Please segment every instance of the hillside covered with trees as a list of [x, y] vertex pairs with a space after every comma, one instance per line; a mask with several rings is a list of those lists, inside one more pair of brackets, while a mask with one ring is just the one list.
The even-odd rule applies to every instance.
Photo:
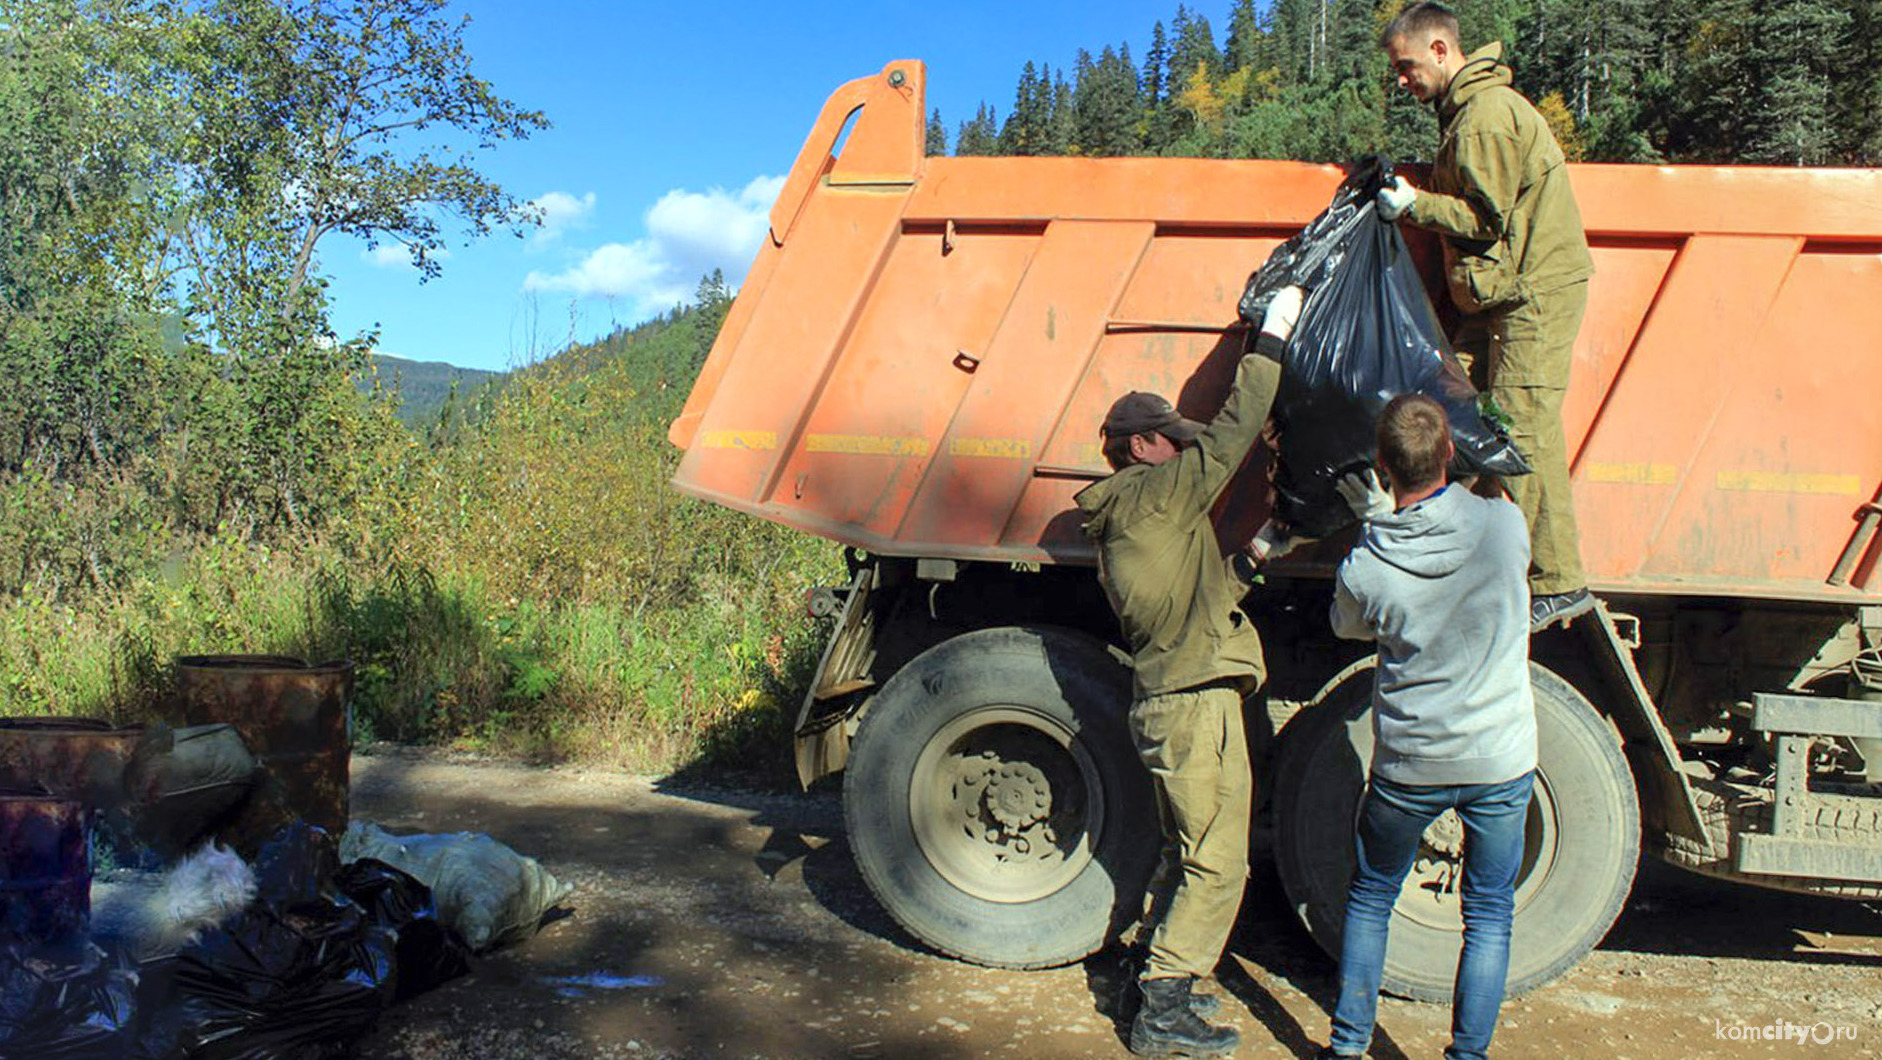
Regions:
[[388, 389], [396, 399], [399, 419], [409, 427], [422, 430], [463, 417], [466, 409], [478, 406], [485, 398], [479, 391], [484, 387], [500, 383], [503, 373], [461, 367], [437, 361], [417, 361], [375, 353], [371, 360], [373, 371], [370, 378], [361, 377], [360, 385], [369, 389], [376, 384]]
[[[1794, 165], [1875, 165], [1882, 156], [1882, 7], [1870, 0], [1462, 0], [1456, 4], [1466, 48], [1500, 40], [1517, 85], [1547, 116], [1572, 160], [1617, 162], [1726, 162]], [[929, 120], [929, 152], [968, 155], [1150, 155], [1271, 158], [1342, 162], [1376, 151], [1404, 159], [1428, 158], [1435, 142], [1435, 120], [1394, 86], [1376, 37], [1405, 0], [1230, 0], [1218, 23], [1200, 9], [1179, 4], [1171, 17], [1150, 27], [1147, 39], [1080, 50], [1071, 70], [1027, 63], [1004, 114], [991, 104], [950, 128], [937, 110]]]
[[[549, 123], [478, 77], [446, 0], [0, 0], [0, 378], [0, 713], [161, 718], [176, 653], [273, 652], [357, 661], [356, 720], [363, 736], [444, 741], [653, 767], [754, 750], [774, 767], [820, 631], [802, 615], [803, 589], [842, 577], [835, 546], [675, 494], [668, 485], [678, 453], [664, 440], [731, 302], [722, 276], [704, 277], [689, 304], [509, 374], [501, 387], [468, 387], [408, 428], [394, 397], [422, 389], [419, 369], [374, 362], [375, 336], [334, 333], [320, 251], [334, 233], [405, 248], [423, 275], [436, 275], [447, 239], [531, 226], [531, 209], [479, 169], [482, 156]], [[1882, 154], [1882, 16], [1873, 0], [1478, 1], [1460, 4], [1468, 40], [1504, 39], [1520, 86], [1543, 107], [1571, 151], [1584, 159], [1871, 164]], [[987, 106], [952, 131], [934, 114], [930, 151], [1027, 154], [1259, 156], [1343, 161], [1374, 150], [1417, 159], [1433, 146], [1432, 116], [1392, 89], [1375, 38], [1399, 0], [1232, 0], [1219, 24], [1184, 6], [1138, 41], [1082, 52], [1071, 70], [1027, 66], [1004, 116]]]
[[666, 484], [678, 455], [663, 438], [722, 319], [731, 292], [710, 276], [688, 306], [511, 374], [503, 387], [465, 392], [414, 431], [396, 418], [407, 369], [374, 366], [374, 336], [334, 334], [319, 250], [334, 232], [405, 247], [421, 272], [435, 274], [446, 238], [532, 225], [529, 208], [478, 169], [479, 155], [548, 125], [477, 77], [446, 0], [0, 0], [0, 339], [0, 644], [0, 713], [163, 719], [175, 654], [257, 652], [356, 660], [355, 722], [362, 737], [438, 740], [655, 767], [759, 745], [775, 760], [790, 682], [812, 647], [801, 590], [835, 563], [832, 546], [674, 496]]

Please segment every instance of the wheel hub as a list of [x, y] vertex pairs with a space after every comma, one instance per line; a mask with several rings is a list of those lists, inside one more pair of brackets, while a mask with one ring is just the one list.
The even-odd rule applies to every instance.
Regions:
[[954, 759], [959, 773], [951, 795], [953, 810], [969, 840], [981, 843], [997, 862], [1005, 863], [1053, 856], [1057, 835], [1050, 820], [1053, 811], [1051, 783], [1044, 771], [1029, 762], [1004, 760], [997, 751], [987, 750], [973, 756]]
[[1051, 786], [1042, 771], [1027, 762], [1005, 763], [993, 772], [985, 787], [984, 801], [987, 812], [1007, 829], [1015, 831], [1023, 830], [1044, 819], [1051, 811]]
[[961, 718], [937, 734], [916, 768], [911, 810], [922, 851], [939, 873], [966, 892], [993, 901], [1026, 902], [1056, 891], [1078, 873], [1090, 859], [1092, 837], [1102, 825], [1102, 803], [1089, 797], [1096, 788], [1095, 770], [1065, 732], [1046, 727], [1038, 714], [1011, 707], [989, 707]]
[[1455, 860], [1461, 858], [1464, 838], [1463, 825], [1454, 810], [1446, 810], [1426, 830], [1422, 838], [1424, 848], [1431, 856]]

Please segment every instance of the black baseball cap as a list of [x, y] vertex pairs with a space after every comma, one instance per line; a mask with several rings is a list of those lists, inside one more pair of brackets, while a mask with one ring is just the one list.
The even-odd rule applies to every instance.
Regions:
[[1104, 420], [1102, 431], [1107, 438], [1156, 432], [1177, 441], [1187, 442], [1196, 438], [1204, 428], [1202, 424], [1184, 417], [1163, 397], [1154, 393], [1135, 391], [1122, 396], [1113, 403]]

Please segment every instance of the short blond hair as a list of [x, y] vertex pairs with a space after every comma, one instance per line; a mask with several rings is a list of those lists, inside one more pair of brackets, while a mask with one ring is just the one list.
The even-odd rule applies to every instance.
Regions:
[[1449, 417], [1435, 400], [1421, 393], [1409, 393], [1393, 398], [1380, 415], [1377, 428], [1379, 460], [1397, 487], [1406, 490], [1417, 490], [1441, 483], [1445, 475], [1451, 440]]

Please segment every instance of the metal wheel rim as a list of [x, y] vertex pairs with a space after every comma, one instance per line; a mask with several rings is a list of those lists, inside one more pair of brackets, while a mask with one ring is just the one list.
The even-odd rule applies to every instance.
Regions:
[[[917, 847], [930, 866], [953, 886], [976, 898], [1009, 905], [1037, 901], [1060, 890], [1078, 876], [1092, 860], [1096, 836], [1102, 835], [1105, 811], [1101, 778], [1093, 760], [1062, 721], [1020, 705], [991, 704], [965, 712], [949, 721], [926, 743], [911, 774], [908, 806]], [[1058, 781], [1051, 800], [1056, 841], [1014, 861], [1014, 844], [969, 834], [962, 814], [981, 797], [962, 783], [963, 771], [989, 748], [1040, 750], [1056, 746], [1059, 760], [1041, 765], [1027, 761], [1036, 771]], [[1062, 791], [1064, 781], [1075, 779], [1077, 791]], [[992, 829], [1005, 835], [1006, 827], [993, 823]], [[1063, 798], [1068, 805], [1063, 809], [1056, 805]]]

